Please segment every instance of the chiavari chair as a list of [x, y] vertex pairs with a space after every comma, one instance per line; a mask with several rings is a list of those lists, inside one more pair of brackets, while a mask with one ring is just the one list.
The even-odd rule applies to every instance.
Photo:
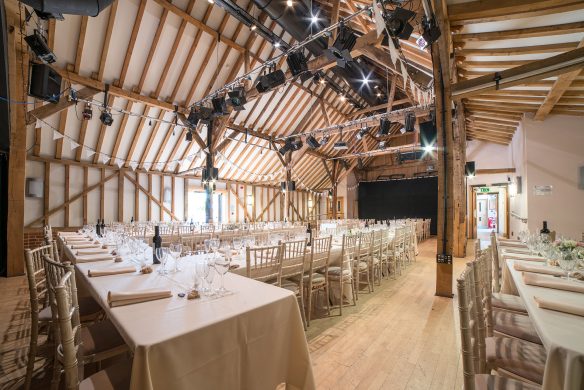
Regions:
[[60, 311], [56, 297], [57, 287], [61, 286], [65, 275], [71, 275], [66, 280], [66, 289], [69, 295], [70, 303], [73, 312], [69, 323], [74, 327], [79, 329], [78, 338], [83, 347], [78, 351], [77, 360], [82, 365], [99, 362], [129, 351], [127, 346], [111, 321], [106, 320], [85, 326], [81, 326], [79, 306], [74, 268], [70, 263], [56, 263], [47, 255], [43, 255], [44, 265], [46, 272], [47, 282], [53, 322], [55, 326], [55, 346], [62, 345], [55, 349], [55, 360], [53, 364], [53, 375], [51, 385], [52, 389], [58, 389], [62, 370], [67, 368], [59, 352], [63, 345], [61, 337], [60, 322]]
[[60, 345], [57, 350], [59, 365], [63, 367], [65, 375], [65, 386], [66, 390], [89, 389], [128, 389], [130, 385], [131, 361], [119, 362], [86, 378], [83, 378], [83, 365], [87, 363], [84, 354], [85, 345], [83, 334], [84, 328], [81, 327], [76, 319], [78, 312], [75, 302], [74, 275], [73, 271], [67, 271], [60, 278], [54, 290], [58, 324]]
[[282, 245], [274, 245], [276, 246], [246, 247], [246, 267], [247, 277], [260, 281], [265, 282], [279, 286], [281, 285], [282, 259]]
[[381, 285], [382, 271], [382, 254], [383, 238], [383, 234], [381, 230], [373, 231], [373, 241], [371, 246], [370, 267], [371, 271], [372, 283], [375, 284], [376, 279], [379, 286]]
[[328, 271], [326, 276], [328, 280], [329, 284], [335, 283], [339, 283], [339, 315], [342, 315], [342, 308], [344, 304], [344, 286], [347, 284], [351, 285], [352, 289], [352, 293], [353, 305], [356, 305], [357, 297], [356, 284], [355, 286], [353, 275], [353, 265], [358, 236], [356, 235], [343, 235], [342, 239], [341, 262], [341, 266], [329, 266]]
[[307, 261], [307, 255], [306, 250], [307, 244], [307, 240], [298, 240], [294, 241], [289, 241], [282, 243], [282, 256], [281, 287], [294, 292], [297, 297], [304, 326], [306, 327], [306, 322], [304, 302], [304, 280], [303, 276]]
[[[353, 276], [355, 279], [355, 284], [357, 288], [357, 293], [359, 293], [361, 284], [366, 284], [368, 288], [368, 292], [372, 292], [372, 285], [370, 275], [371, 266], [370, 268], [371, 247], [373, 239], [372, 238], [373, 232], [360, 232], [357, 247], [355, 254], [355, 260], [353, 264]], [[362, 276], [365, 276], [365, 281], [360, 280]]]
[[329, 293], [327, 276], [330, 257], [330, 253], [332, 242], [332, 236], [314, 239], [311, 245], [310, 258], [310, 264], [308, 272], [303, 275], [304, 281], [305, 295], [308, 299], [308, 313], [306, 317], [307, 325], [309, 327], [313, 306], [313, 295], [318, 295], [322, 291], [324, 292], [328, 315], [330, 315]]

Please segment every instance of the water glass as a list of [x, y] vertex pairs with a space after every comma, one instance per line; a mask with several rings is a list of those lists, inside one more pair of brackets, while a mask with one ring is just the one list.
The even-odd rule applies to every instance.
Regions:
[[566, 276], [569, 281], [571, 273], [577, 265], [578, 261], [575, 251], [571, 250], [566, 250], [561, 252], [561, 255], [558, 260], [561, 269], [566, 271]]
[[174, 268], [173, 272], [181, 271], [181, 270], [178, 265], [178, 260], [182, 252], [182, 244], [178, 243], [174, 243], [170, 244], [169, 249], [171, 255], [174, 261]]
[[161, 264], [160, 268], [158, 270], [159, 274], [166, 275], [168, 272], [165, 267], [169, 252], [168, 248], [162, 247], [160, 248], [156, 248], [156, 252], [155, 253], [158, 260]]

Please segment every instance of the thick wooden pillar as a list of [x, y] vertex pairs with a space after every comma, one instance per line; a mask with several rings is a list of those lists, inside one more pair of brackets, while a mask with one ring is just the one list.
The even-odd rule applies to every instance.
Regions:
[[[212, 137], [214, 120], [210, 125], [207, 125], [207, 138], [206, 142], [208, 151], [206, 158], [206, 166], [208, 174], [212, 174], [212, 169], [214, 166], [214, 158], [213, 141]], [[206, 187], [205, 214], [207, 223], [213, 223], [213, 183], [209, 183]]]
[[[24, 275], [24, 222], [26, 143], [26, 127], [25, 104], [10, 105], [10, 147], [8, 161], [7, 215], [6, 235], [7, 243], [6, 253], [7, 259], [7, 276]], [[28, 57], [26, 48], [22, 46], [18, 2], [14, 0], [7, 0], [5, 4], [7, 35], [8, 68], [10, 99], [17, 101], [26, 101], [27, 97], [24, 92], [28, 87], [24, 84], [26, 77], [21, 71], [28, 69]]]
[[338, 169], [339, 169], [337, 160], [333, 160], [332, 176], [333, 180], [332, 187], [332, 201], [331, 199], [332, 205], [331, 203], [332, 211], [332, 219], [336, 220], [337, 218], [337, 206], [336, 208], [337, 200], [337, 185]]
[[292, 154], [293, 153], [289, 152], [285, 156], [286, 167], [285, 165], [286, 172], [286, 190], [284, 194], [284, 220], [289, 222], [290, 218], [290, 201], [291, 197], [290, 190], [288, 187], [288, 183], [292, 180], [291, 171], [291, 164], [290, 166]]

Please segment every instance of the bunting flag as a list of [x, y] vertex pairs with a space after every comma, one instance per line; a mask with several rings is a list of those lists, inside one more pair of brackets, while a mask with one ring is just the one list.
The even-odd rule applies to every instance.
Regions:
[[162, 162], [158, 162], [155, 167], [156, 170], [158, 171], [162, 171], [164, 167], [164, 163]]
[[373, 0], [372, 6], [374, 14], [374, 18], [376, 26], [377, 36], [379, 37], [384, 31], [386, 27], [385, 22], [382, 15], [380, 7], [376, 0]]
[[192, 163], [194, 156], [192, 155], [188, 155], [183, 162]]
[[110, 158], [110, 157], [102, 153], [101, 155], [101, 159], [103, 164], [107, 164], [109, 162]]
[[138, 165], [138, 163], [134, 161], [131, 161], [129, 165], [134, 172], [137, 169]]
[[115, 164], [119, 167], [117, 168], [122, 168], [122, 167], [124, 164], [124, 160], [120, 159], [121, 158], [116, 158], [115, 160]]
[[96, 151], [90, 148], [86, 147], [84, 149], [86, 156], [86, 157], [90, 157], [94, 156], [96, 152], [94, 152]]
[[415, 85], [412, 79], [410, 77], [409, 82], [410, 88], [412, 93], [415, 99], [416, 96], [415, 93]]
[[69, 139], [70, 150], [72, 151], [76, 149], [80, 146], [80, 144], [71, 139]]
[[53, 131], [53, 135], [52, 139], [55, 140], [61, 139], [65, 136], [59, 132], [60, 131], [54, 130]]
[[150, 167], [151, 169], [152, 164], [148, 162], [146, 162], [141, 166], [143, 167], [145, 171], [149, 171]]
[[396, 70], [397, 70], [397, 61], [399, 57], [399, 55], [398, 51], [395, 46], [392, 39], [390, 37], [388, 40], [388, 46], [391, 60]]

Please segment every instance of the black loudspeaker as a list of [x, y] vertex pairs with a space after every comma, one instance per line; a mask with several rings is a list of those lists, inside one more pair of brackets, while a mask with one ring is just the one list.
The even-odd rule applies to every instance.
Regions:
[[293, 76], [296, 76], [307, 71], [308, 71], [307, 63], [307, 59], [302, 51], [296, 51], [298, 52], [293, 52], [288, 55], [287, 59], [287, 63], [291, 72]]
[[467, 161], [465, 165], [465, 175], [468, 177], [474, 177], [476, 172], [475, 167], [475, 162], [473, 161]]
[[257, 92], [263, 93], [273, 89], [285, 83], [286, 79], [285, 75], [283, 71], [279, 69], [274, 72], [264, 75], [260, 77], [256, 86]]
[[296, 189], [296, 185], [295, 181], [288, 181], [287, 183], [287, 187], [288, 191], [295, 191]]
[[60, 95], [61, 82], [62, 80], [61, 76], [48, 65], [36, 63], [31, 63], [30, 72], [29, 95], [48, 102], [57, 103], [59, 99]]
[[433, 121], [426, 121], [428, 122], [423, 122], [419, 124], [420, 132], [420, 141], [422, 147], [431, 146], [435, 144], [437, 140], [437, 130], [435, 125]]

